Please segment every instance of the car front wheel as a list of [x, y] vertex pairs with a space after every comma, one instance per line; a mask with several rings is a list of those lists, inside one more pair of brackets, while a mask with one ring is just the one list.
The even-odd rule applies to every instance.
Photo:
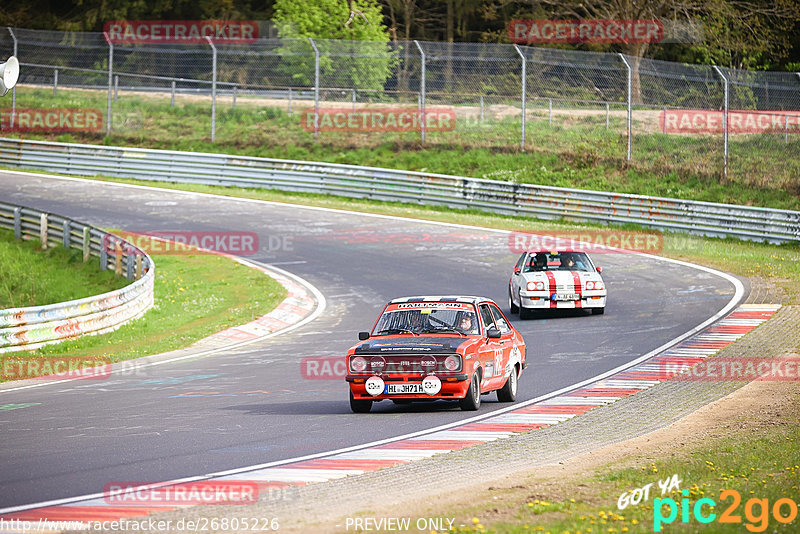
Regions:
[[477, 371], [473, 376], [466, 396], [460, 400], [460, 406], [463, 411], [475, 411], [479, 409], [481, 403], [480, 386]]
[[366, 399], [355, 399], [351, 390], [350, 395], [350, 404], [351, 410], [355, 413], [366, 413], [370, 412], [373, 402], [372, 400]]
[[518, 312], [519, 311], [519, 307], [513, 303], [512, 292], [511, 287], [509, 287], [509, 296], [508, 294], [509, 306], [510, 312], [513, 314]]

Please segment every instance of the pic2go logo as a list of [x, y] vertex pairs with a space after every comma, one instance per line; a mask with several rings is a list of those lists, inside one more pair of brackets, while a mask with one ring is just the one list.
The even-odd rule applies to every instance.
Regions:
[[[681, 513], [681, 523], [690, 523], [690, 511], [696, 521], [703, 524], [707, 524], [712, 522], [742, 524], [742, 517], [735, 514], [741, 501], [741, 496], [737, 490], [721, 490], [720, 495], [721, 502], [732, 498], [731, 504], [718, 517], [711, 509], [717, 506], [715, 500], [708, 498], [702, 498], [698, 500], [691, 506], [687, 497], [688, 489], [682, 489], [683, 496], [680, 505], [672, 498], [654, 498], [654, 509], [653, 526], [654, 532], [662, 532], [662, 524], [672, 524]], [[770, 510], [769, 499], [750, 498], [744, 505], [744, 512], [746, 520], [745, 527], [749, 532], [762, 532], [768, 528], [770, 513], [774, 519], [780, 523], [787, 524], [793, 522], [798, 514], [798, 504], [790, 498], [782, 498], [775, 501]], [[664, 516], [665, 505], [668, 510], [668, 515]], [[788, 515], [783, 515], [783, 511], [788, 511]]]

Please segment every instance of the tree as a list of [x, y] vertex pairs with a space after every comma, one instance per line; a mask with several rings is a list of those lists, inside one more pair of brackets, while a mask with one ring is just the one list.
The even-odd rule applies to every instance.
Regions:
[[309, 86], [314, 83], [314, 58], [308, 38], [313, 38], [320, 51], [320, 74], [323, 86], [372, 90], [381, 90], [385, 82], [390, 76], [397, 60], [388, 45], [389, 33], [383, 22], [383, 16], [376, 0], [275, 0], [273, 19], [280, 37], [287, 40], [281, 51], [283, 68], [292, 73], [293, 80], [300, 85]]

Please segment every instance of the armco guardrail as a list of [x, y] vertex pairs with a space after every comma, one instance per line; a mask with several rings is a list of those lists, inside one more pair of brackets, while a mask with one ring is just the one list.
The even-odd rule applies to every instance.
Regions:
[[651, 228], [721, 237], [731, 236], [743, 239], [777, 243], [800, 240], [800, 212], [794, 211], [533, 185], [463, 177], [326, 163], [294, 161], [230, 155], [87, 145], [0, 138], [0, 165], [57, 172], [75, 175], [101, 175], [159, 181], [246, 187], [259, 187], [299, 192], [332, 194], [352, 197], [477, 209], [503, 214], [533, 216], [538, 218], [607, 223], [634, 223]]
[[0, 202], [0, 227], [13, 229], [15, 237], [39, 240], [43, 247], [60, 246], [82, 250], [84, 262], [93, 256], [99, 258], [100, 269], [114, 269], [119, 273], [125, 273], [132, 283], [123, 288], [99, 295], [71, 301], [42, 306], [0, 310], [0, 352], [35, 349], [43, 345], [88, 334], [98, 334], [116, 329], [124, 323], [140, 316], [154, 304], [154, 263], [145, 252], [117, 236], [73, 220], [21, 206]]

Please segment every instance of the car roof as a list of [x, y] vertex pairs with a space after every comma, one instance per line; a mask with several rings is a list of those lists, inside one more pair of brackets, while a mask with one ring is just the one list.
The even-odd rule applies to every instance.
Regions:
[[477, 304], [483, 302], [490, 302], [496, 304], [493, 300], [486, 297], [472, 296], [454, 296], [416, 296], [396, 298], [390, 301], [389, 304], [412, 302], [455, 302]]
[[555, 250], [551, 248], [540, 248], [538, 249], [532, 249], [527, 251], [528, 254], [545, 253], [549, 254], [554, 253], [560, 254], [563, 253], [586, 253], [586, 250], [567, 248], [560, 248]]

